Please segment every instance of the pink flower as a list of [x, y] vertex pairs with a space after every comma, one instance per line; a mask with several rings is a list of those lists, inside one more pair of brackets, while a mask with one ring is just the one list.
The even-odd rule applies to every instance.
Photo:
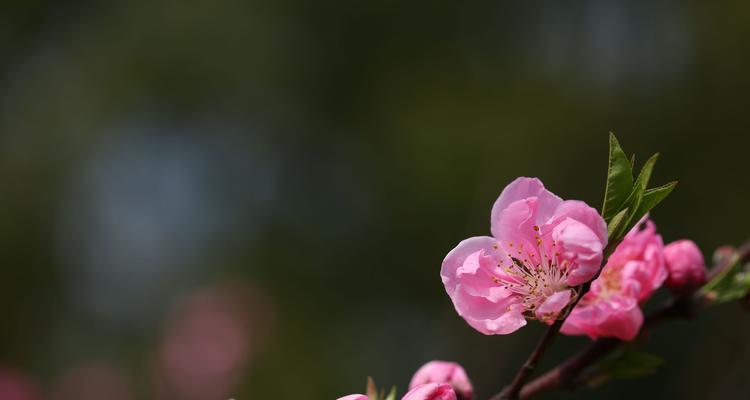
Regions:
[[643, 230], [637, 225], [628, 233], [609, 259], [598, 278], [592, 283], [590, 291], [583, 297], [562, 326], [561, 332], [570, 335], [587, 335], [593, 339], [600, 337], [614, 337], [624, 340], [632, 340], [638, 333], [643, 322], [643, 315], [639, 305], [650, 297], [663, 283], [667, 275], [663, 254], [663, 243], [660, 235], [656, 233], [655, 225], [649, 220]]
[[336, 400], [368, 400], [368, 397], [364, 395], [358, 394], [352, 394], [342, 397], [341, 397]]
[[456, 400], [457, 398], [455, 392], [449, 384], [441, 383], [429, 383], [420, 385], [410, 390], [401, 400]]
[[665, 285], [674, 290], [686, 289], [687, 290], [692, 290], [702, 285], [706, 282], [706, 268], [704, 259], [702, 253], [694, 242], [690, 240], [678, 240], [667, 245], [664, 249], [664, 256], [668, 273], [668, 277]]
[[573, 200], [564, 201], [544, 188], [542, 182], [534, 178], [517, 178], [504, 189], [492, 208], [491, 219], [491, 231], [494, 237], [475, 237], [464, 240], [445, 257], [441, 271], [442, 280], [456, 310], [472, 327], [485, 334], [508, 334], [526, 325], [526, 319], [538, 319], [548, 324], [552, 323], [566, 306], [578, 296], [575, 287], [593, 278], [600, 268], [602, 253], [607, 241], [606, 224], [596, 210], [582, 202]]
[[412, 389], [420, 385], [428, 383], [446, 383], [451, 385], [458, 397], [464, 400], [470, 400], [473, 396], [473, 387], [463, 367], [454, 362], [441, 361], [437, 360], [427, 363], [418, 369], [414, 375], [408, 387]]

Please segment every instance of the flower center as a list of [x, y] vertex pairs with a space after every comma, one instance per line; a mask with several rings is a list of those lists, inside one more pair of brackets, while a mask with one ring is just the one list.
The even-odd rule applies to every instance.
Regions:
[[[513, 292], [522, 298], [522, 305], [526, 311], [524, 315], [528, 318], [535, 318], [534, 312], [548, 297], [557, 292], [568, 289], [567, 281], [569, 260], [560, 260], [560, 254], [556, 250], [556, 244], [553, 240], [547, 247], [540, 235], [533, 235], [537, 243], [530, 249], [524, 249], [523, 243], [508, 242], [507, 247], [510, 252], [501, 260], [497, 266], [500, 272], [493, 277], [494, 282], [506, 289]], [[538, 227], [534, 225], [534, 230], [539, 231]], [[549, 254], [545, 248], [550, 249]]]
[[614, 294], [620, 293], [622, 288], [621, 281], [621, 267], [607, 267], [602, 270], [599, 279], [598, 277], [599, 287], [599, 293], [602, 298], [607, 298]]

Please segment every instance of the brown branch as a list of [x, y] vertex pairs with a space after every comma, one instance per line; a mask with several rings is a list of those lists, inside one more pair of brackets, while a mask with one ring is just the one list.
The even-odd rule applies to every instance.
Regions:
[[[558, 388], [573, 390], [581, 385], [580, 375], [586, 368], [594, 364], [620, 347], [624, 342], [615, 338], [600, 338], [593, 342], [587, 348], [523, 387], [520, 393], [520, 399], [527, 399], [542, 392]], [[687, 303], [669, 301], [663, 306], [646, 317], [641, 334], [647, 331], [650, 327], [674, 317], [687, 315], [684, 310]]]
[[[511, 384], [495, 395], [489, 400], [517, 400], [525, 383], [534, 371], [539, 361], [559, 331], [567, 317], [556, 320], [547, 330], [522, 366], [517, 372]], [[590, 289], [591, 284], [598, 276], [610, 256], [621, 240], [616, 240], [608, 244], [603, 251], [603, 255], [602, 268], [600, 268], [595, 277], [582, 285], [577, 297], [567, 309], [572, 310]]]
[[532, 374], [540, 358], [552, 342], [556, 335], [562, 325], [562, 320], [557, 320], [553, 325], [549, 326], [545, 333], [540, 340], [528, 358], [517, 373], [509, 387], [491, 398], [493, 400], [517, 399], [520, 391], [528, 377]]
[[[574, 389], [582, 384], [580, 377], [582, 372], [587, 368], [619, 348], [624, 342], [614, 338], [602, 338], [593, 342], [590, 346], [534, 380], [523, 387], [520, 392], [520, 399], [526, 399], [546, 391], [559, 388], [566, 389]], [[693, 295], [677, 299], [671, 299], [659, 308], [647, 316], [638, 337], [642, 337], [651, 328], [667, 320], [678, 318], [690, 318], [698, 309], [706, 304], [706, 298], [698, 293]], [[750, 239], [735, 251], [741, 262], [750, 261]], [[712, 271], [719, 271], [731, 267], [731, 259], [724, 259], [721, 264], [714, 267]]]

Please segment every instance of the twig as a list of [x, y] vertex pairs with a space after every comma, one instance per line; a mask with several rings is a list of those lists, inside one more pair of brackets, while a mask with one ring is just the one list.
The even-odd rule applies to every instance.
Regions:
[[539, 360], [551, 343], [562, 325], [562, 320], [557, 320], [553, 325], [549, 326], [545, 333], [540, 340], [528, 358], [519, 370], [513, 380], [510, 386], [506, 389], [492, 397], [491, 400], [517, 399], [520, 391], [528, 377], [532, 374]]

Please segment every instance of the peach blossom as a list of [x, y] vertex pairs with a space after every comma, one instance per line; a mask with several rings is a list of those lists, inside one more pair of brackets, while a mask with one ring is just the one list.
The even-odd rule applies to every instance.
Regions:
[[706, 281], [706, 268], [703, 256], [697, 245], [693, 241], [684, 239], [669, 243], [664, 250], [664, 256], [668, 273], [668, 277], [666, 281], [666, 286], [674, 290], [680, 290], [684, 289], [691, 290], [703, 285]]
[[414, 375], [409, 385], [410, 390], [425, 383], [449, 383], [461, 400], [470, 400], [473, 396], [473, 387], [463, 367], [457, 363], [445, 361], [435, 360], [427, 363], [418, 369]]
[[639, 304], [646, 301], [664, 282], [667, 276], [663, 253], [664, 248], [661, 236], [656, 233], [655, 225], [650, 220], [645, 222], [645, 227], [641, 229], [641, 224], [636, 225], [626, 236], [610, 257], [598, 278], [592, 283], [590, 291], [583, 297], [562, 326], [561, 332], [570, 335], [587, 335], [593, 339], [600, 337], [614, 337], [624, 340], [632, 340], [638, 333], [643, 322], [643, 315]]
[[472, 237], [463, 241], [444, 258], [441, 271], [442, 280], [457, 312], [475, 329], [484, 334], [509, 334], [526, 325], [526, 319], [537, 319], [550, 325], [577, 296], [576, 286], [592, 279], [600, 269], [603, 249], [607, 242], [606, 224], [597, 211], [583, 202], [574, 200], [564, 201], [546, 189], [538, 178], [521, 178], [515, 180], [504, 189], [492, 208], [491, 217], [491, 236]]

